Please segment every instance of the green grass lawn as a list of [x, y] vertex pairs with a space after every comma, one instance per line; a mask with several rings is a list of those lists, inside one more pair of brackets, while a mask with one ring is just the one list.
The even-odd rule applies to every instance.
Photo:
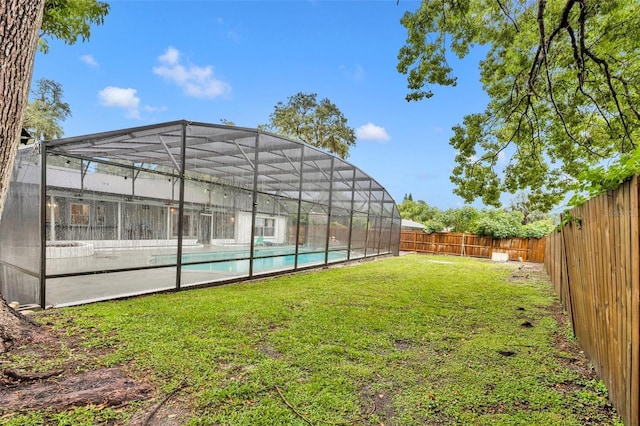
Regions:
[[496, 264], [488, 261], [442, 256], [409, 255], [348, 266], [246, 283], [53, 310], [39, 317], [83, 341], [83, 347], [94, 349], [102, 355], [86, 362], [90, 367], [127, 365], [133, 376], [152, 382], [161, 392], [155, 400], [119, 408], [86, 407], [62, 413], [44, 412], [10, 414], [3, 423], [16, 425], [36, 421], [55, 424], [126, 424], [132, 416], [168, 395], [188, 425], [438, 425], [461, 424], [488, 425], [558, 425], [615, 424], [618, 417], [607, 402], [605, 387], [576, 355], [558, 347], [557, 340], [570, 339], [570, 328], [558, 323], [552, 312], [560, 312], [550, 284], [538, 273], [518, 269], [518, 264]]

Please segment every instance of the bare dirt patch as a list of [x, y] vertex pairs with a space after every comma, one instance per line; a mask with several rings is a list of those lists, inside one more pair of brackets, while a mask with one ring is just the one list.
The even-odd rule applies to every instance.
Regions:
[[[556, 333], [554, 336], [554, 342], [555, 346], [564, 356], [559, 357], [559, 362], [565, 367], [576, 371], [589, 380], [598, 378], [598, 377], [589, 360], [576, 341], [569, 338], [569, 336], [563, 333]], [[569, 320], [566, 314], [558, 303], [555, 303], [547, 309], [560, 325], [560, 330], [566, 330], [569, 324]]]
[[13, 341], [10, 350], [0, 354], [0, 415], [7, 417], [20, 412], [45, 409], [55, 412], [60, 412], [76, 407], [92, 406], [98, 409], [108, 407], [117, 408], [124, 407], [135, 401], [144, 401], [156, 397], [157, 391], [153, 385], [130, 374], [128, 366], [124, 365], [106, 368], [99, 365], [97, 361], [113, 349], [105, 348], [90, 348], [83, 346], [81, 337], [66, 334], [46, 324], [37, 327], [36, 333], [22, 341]]
[[549, 280], [544, 271], [544, 265], [539, 263], [522, 262], [512, 273], [509, 278], [510, 281], [514, 281], [534, 279], [539, 280]]
[[381, 424], [393, 424], [392, 422], [395, 416], [395, 411], [392, 404], [392, 396], [387, 392], [376, 392], [370, 385], [366, 385], [360, 394], [361, 410], [365, 414], [363, 418], [366, 418], [374, 414], [381, 420]]

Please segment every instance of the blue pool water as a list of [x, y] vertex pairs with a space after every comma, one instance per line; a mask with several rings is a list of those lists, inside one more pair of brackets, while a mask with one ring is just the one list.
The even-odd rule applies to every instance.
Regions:
[[[185, 253], [182, 258], [184, 263], [210, 261], [215, 263], [204, 263], [193, 265], [183, 265], [182, 270], [211, 271], [216, 271], [240, 274], [249, 273], [249, 253], [246, 249], [236, 251], [211, 252], [203, 253]], [[255, 256], [271, 256], [254, 258], [253, 269], [254, 273], [272, 270], [291, 269], [295, 266], [295, 254], [291, 254], [291, 249], [281, 248], [270, 248], [255, 250]], [[314, 253], [298, 253], [298, 267], [310, 266], [325, 263], [325, 252], [318, 252]], [[347, 259], [347, 251], [331, 251], [328, 257], [329, 263]], [[158, 256], [154, 259], [154, 263], [175, 263], [176, 256], [171, 255], [167, 256]]]

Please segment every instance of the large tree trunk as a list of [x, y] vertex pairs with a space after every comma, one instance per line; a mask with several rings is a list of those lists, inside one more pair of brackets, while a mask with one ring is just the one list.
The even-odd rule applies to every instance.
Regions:
[[39, 32], [42, 22], [45, 0], [1, 0], [0, 5], [0, 164], [0, 219], [6, 199], [13, 166], [19, 142], [24, 111], [28, 100], [28, 96]]
[[41, 331], [36, 323], [16, 311], [8, 305], [4, 298], [0, 294], [0, 354], [6, 352], [14, 346], [29, 342]]
[[[45, 0], [0, 0], [0, 221], [8, 192], [15, 157], [18, 149], [24, 112], [27, 103], [35, 56], [43, 15]], [[11, 344], [28, 336], [34, 326], [17, 314], [8, 306], [4, 298], [0, 297], [0, 352], [4, 352]]]

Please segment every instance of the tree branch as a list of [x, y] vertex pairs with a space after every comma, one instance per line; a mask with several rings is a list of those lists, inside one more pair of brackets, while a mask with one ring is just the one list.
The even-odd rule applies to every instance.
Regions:
[[627, 103], [629, 107], [634, 114], [639, 121], [640, 119], [640, 112], [635, 108], [634, 103], [630, 101], [632, 96], [629, 90], [628, 83], [626, 80], [621, 77], [617, 76], [613, 76], [614, 79], [619, 81], [623, 87], [625, 92], [625, 97], [628, 102]]
[[553, 41], [563, 28], [569, 25], [569, 15], [577, 0], [568, 0], [563, 10], [560, 21], [556, 27], [553, 30], [547, 40], [546, 35], [546, 29], [544, 21], [544, 16], [547, 0], [538, 0], [538, 12], [537, 17], [539, 36], [539, 44], [529, 74], [529, 89], [533, 91], [533, 84], [536, 79], [543, 64], [547, 61], [546, 57]]
[[496, 0], [501, 10], [505, 16], [506, 17], [512, 22], [516, 32], [519, 32], [519, 29], [516, 22], [509, 14], [500, 0]]
[[313, 426], [313, 423], [304, 416], [290, 403], [288, 401], [284, 396], [282, 392], [278, 386], [274, 386], [277, 392], [285, 404], [300, 418], [304, 421], [311, 426]]
[[182, 382], [161, 400], [147, 416], [143, 422], [143, 426], [148, 425], [155, 415], [159, 409], [164, 404], [179, 391], [184, 388], [187, 382], [187, 378], [185, 377]]
[[[617, 111], [625, 132], [625, 136], [629, 139], [633, 149], [637, 145], [634, 143], [628, 127], [628, 124], [625, 118], [625, 115], [621, 108], [617, 93], [613, 85], [612, 78], [610, 71], [608, 62], [605, 60], [598, 57], [589, 50], [585, 48], [585, 54], [592, 60], [597, 64], [598, 64], [603, 71], [607, 81], [607, 86], [616, 106]], [[623, 147], [622, 146], [624, 152], [624, 145]]]

